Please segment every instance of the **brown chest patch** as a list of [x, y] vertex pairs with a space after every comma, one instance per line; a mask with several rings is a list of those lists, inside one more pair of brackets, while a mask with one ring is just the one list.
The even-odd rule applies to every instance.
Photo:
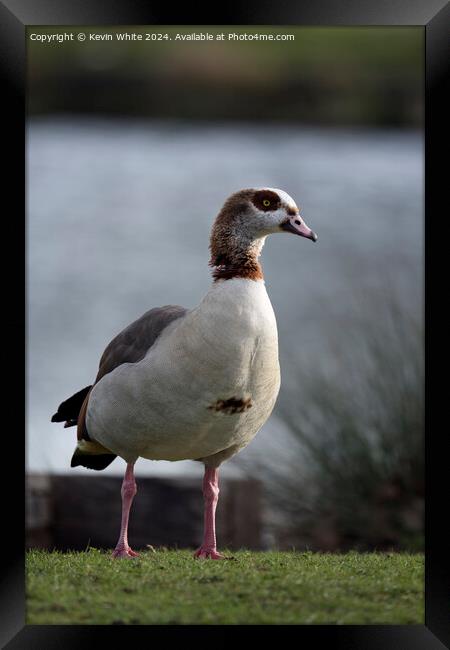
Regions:
[[226, 280], [236, 278], [242, 278], [256, 281], [259, 280], [263, 280], [264, 278], [261, 266], [258, 262], [253, 262], [253, 260], [249, 260], [249, 262], [238, 265], [232, 263], [228, 264], [219, 265], [214, 268], [212, 273], [214, 280]]
[[223, 412], [229, 414], [241, 413], [248, 409], [252, 407], [252, 403], [250, 398], [245, 399], [233, 397], [226, 400], [219, 400], [214, 403], [208, 407], [209, 410], [213, 410], [219, 412]]

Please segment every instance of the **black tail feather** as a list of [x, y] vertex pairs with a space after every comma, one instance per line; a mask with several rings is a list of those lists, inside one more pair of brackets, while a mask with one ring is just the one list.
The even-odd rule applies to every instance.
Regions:
[[71, 463], [71, 467], [82, 466], [90, 469], [99, 470], [103, 470], [111, 463], [112, 463], [117, 456], [113, 454], [106, 453], [102, 454], [83, 454], [80, 450], [76, 449], [72, 457]]
[[67, 422], [67, 426], [74, 426], [77, 422], [79, 413], [82, 405], [88, 393], [92, 386], [87, 386], [76, 393], [60, 404], [56, 413], [52, 416], [51, 421], [54, 422]]

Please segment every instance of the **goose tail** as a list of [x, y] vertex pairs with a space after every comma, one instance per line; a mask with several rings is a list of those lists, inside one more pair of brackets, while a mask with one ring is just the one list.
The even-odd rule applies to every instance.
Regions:
[[65, 422], [64, 427], [65, 428], [77, 425], [80, 410], [83, 403], [92, 386], [87, 386], [82, 389], [61, 403], [58, 408], [56, 413], [52, 416], [51, 421], [54, 422]]
[[81, 438], [78, 442], [73, 454], [71, 462], [71, 467], [81, 466], [87, 468], [95, 470], [102, 470], [112, 463], [117, 456], [97, 442], [93, 441], [87, 441]]

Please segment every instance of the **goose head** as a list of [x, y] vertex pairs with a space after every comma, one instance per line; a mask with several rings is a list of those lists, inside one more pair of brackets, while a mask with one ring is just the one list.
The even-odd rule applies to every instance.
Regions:
[[216, 268], [213, 274], [216, 279], [227, 279], [224, 277], [249, 277], [253, 279], [262, 279], [262, 272], [258, 259], [267, 236], [275, 233], [286, 232], [317, 241], [317, 235], [308, 227], [300, 214], [300, 210], [290, 195], [278, 188], [259, 188], [243, 189], [233, 194], [226, 200], [215, 221], [211, 233], [210, 245], [211, 255], [210, 265]]

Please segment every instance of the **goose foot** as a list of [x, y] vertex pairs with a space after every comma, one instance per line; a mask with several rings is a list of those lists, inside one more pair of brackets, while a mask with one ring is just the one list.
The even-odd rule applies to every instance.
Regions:
[[201, 547], [194, 553], [194, 558], [205, 559], [211, 559], [215, 560], [222, 559], [226, 559], [225, 556], [220, 553], [214, 549], [210, 549]]
[[121, 548], [117, 548], [113, 551], [112, 556], [114, 558], [138, 557], [140, 555], [134, 551], [129, 547], [123, 547]]

